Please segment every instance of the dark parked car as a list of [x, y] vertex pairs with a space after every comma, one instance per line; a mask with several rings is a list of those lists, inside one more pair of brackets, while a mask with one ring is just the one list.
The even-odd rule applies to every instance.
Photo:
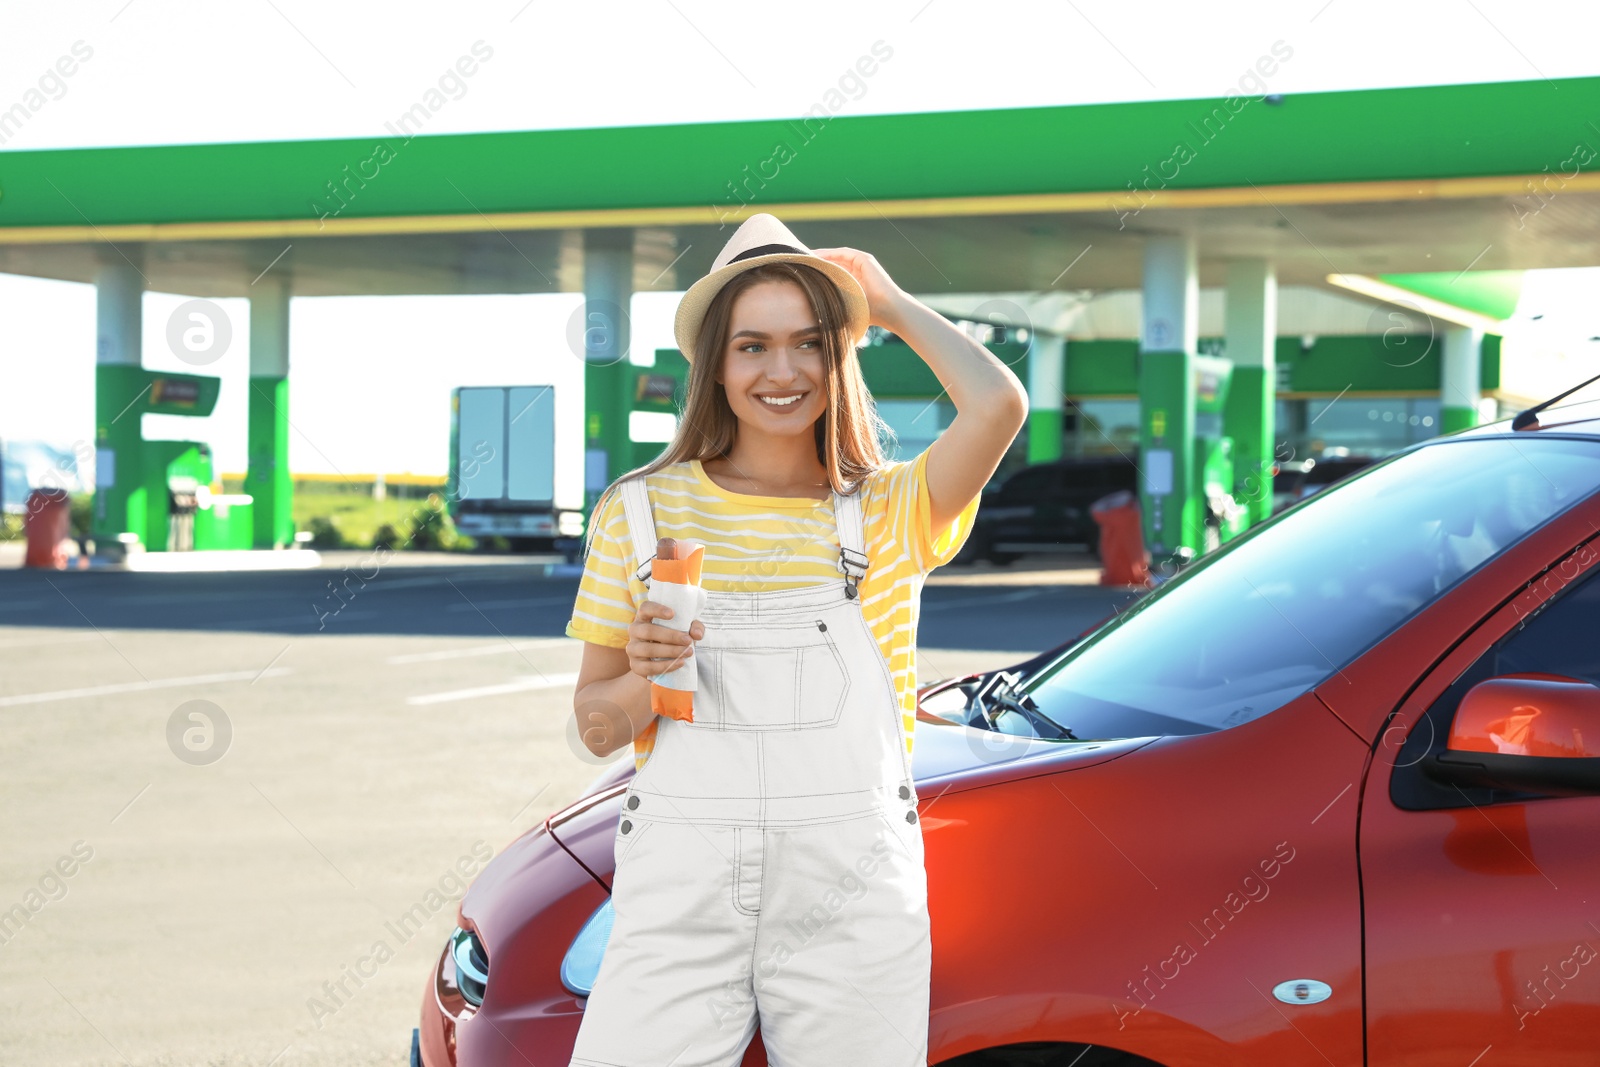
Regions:
[[1082, 545], [1092, 553], [1098, 551], [1099, 527], [1090, 514], [1090, 505], [1117, 490], [1137, 491], [1136, 460], [1120, 455], [1065, 458], [1022, 468], [982, 494], [974, 527], [963, 549], [953, 562], [966, 563], [985, 558], [998, 565], [1008, 564], [1027, 552], [1049, 552]]
[[1337, 455], [1279, 462], [1273, 480], [1273, 509], [1275, 513], [1377, 462], [1377, 457]]

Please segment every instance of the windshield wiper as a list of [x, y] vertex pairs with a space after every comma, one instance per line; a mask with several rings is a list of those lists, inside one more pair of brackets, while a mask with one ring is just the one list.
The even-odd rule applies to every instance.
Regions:
[[1004, 671], [997, 671], [979, 691], [976, 696], [976, 701], [982, 712], [991, 725], [997, 725], [991, 712], [995, 709], [1008, 710], [1020, 715], [1037, 728], [1042, 724], [1054, 732], [1053, 740], [1079, 740], [1071, 729], [1053, 720], [1041, 710], [1030, 695], [1016, 693], [1015, 686], [1020, 679], [1020, 672], [1014, 674]]

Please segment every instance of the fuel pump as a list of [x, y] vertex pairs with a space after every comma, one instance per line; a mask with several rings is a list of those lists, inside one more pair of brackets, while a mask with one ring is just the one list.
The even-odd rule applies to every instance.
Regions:
[[1225, 432], [1224, 417], [1232, 375], [1232, 362], [1224, 358], [1211, 356], [1196, 356], [1194, 360], [1195, 398], [1194, 441], [1199, 494], [1203, 502], [1204, 542], [1200, 547], [1202, 552], [1210, 552], [1244, 531], [1248, 524], [1248, 508], [1235, 499], [1234, 442]]
[[97, 434], [92, 534], [98, 554], [115, 558], [132, 543], [152, 552], [248, 546], [252, 515], [248, 496], [223, 497], [233, 506], [225, 516], [215, 505], [216, 496], [210, 491], [214, 478], [211, 448], [203, 442], [179, 440], [143, 440], [140, 415], [148, 413], [206, 416], [212, 413], [221, 387], [219, 377], [159, 372], [133, 365], [105, 364], [97, 366]]
[[1202, 552], [1213, 550], [1246, 529], [1248, 512], [1233, 495], [1233, 442], [1225, 433], [1224, 414], [1232, 372], [1231, 361], [1217, 356], [1147, 351], [1140, 359], [1152, 367], [1141, 373], [1141, 492], [1147, 524], [1144, 532], [1158, 574], [1171, 575]]
[[172, 551], [192, 551], [194, 547], [194, 516], [198, 506], [197, 492], [198, 484], [192, 477], [182, 476], [169, 479], [169, 513], [167, 550]]

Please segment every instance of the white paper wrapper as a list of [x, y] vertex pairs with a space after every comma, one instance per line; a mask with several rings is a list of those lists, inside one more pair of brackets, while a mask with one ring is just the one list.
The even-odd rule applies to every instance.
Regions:
[[[706, 592], [702, 587], [670, 582], [657, 582], [653, 577], [647, 580], [649, 592], [647, 598], [671, 608], [674, 614], [671, 618], [658, 618], [651, 621], [674, 630], [686, 631], [703, 611], [706, 603]], [[691, 654], [679, 667], [652, 678], [653, 684], [682, 691], [693, 692], [697, 689], [697, 659]]]

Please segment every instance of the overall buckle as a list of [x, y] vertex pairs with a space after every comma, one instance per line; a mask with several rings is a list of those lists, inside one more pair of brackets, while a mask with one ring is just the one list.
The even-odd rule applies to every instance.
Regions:
[[865, 553], [841, 546], [838, 568], [846, 575], [846, 597], [852, 600], [858, 596], [857, 586], [860, 578], [865, 576], [869, 560]]
[[651, 563], [657, 556], [653, 554], [637, 567], [633, 573], [634, 579], [643, 583], [650, 575], [652, 570]]

